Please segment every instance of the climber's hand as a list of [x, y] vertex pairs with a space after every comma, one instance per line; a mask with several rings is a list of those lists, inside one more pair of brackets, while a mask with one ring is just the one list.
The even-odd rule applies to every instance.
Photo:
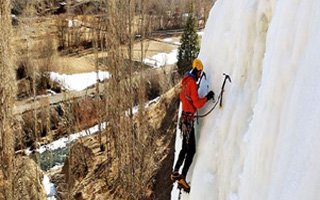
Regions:
[[206, 94], [207, 100], [208, 102], [210, 99], [214, 99], [214, 92], [213, 91], [209, 91], [207, 95]]

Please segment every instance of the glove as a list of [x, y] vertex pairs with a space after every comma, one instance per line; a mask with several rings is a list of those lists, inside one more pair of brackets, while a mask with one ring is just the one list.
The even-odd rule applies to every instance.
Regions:
[[209, 91], [207, 95], [206, 94], [207, 100], [208, 102], [210, 99], [214, 99], [214, 92], [213, 91]]

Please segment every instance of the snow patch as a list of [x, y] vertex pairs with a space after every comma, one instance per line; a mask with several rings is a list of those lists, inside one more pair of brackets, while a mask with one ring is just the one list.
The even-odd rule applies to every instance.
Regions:
[[177, 62], [177, 54], [178, 50], [176, 48], [169, 53], [160, 53], [155, 55], [150, 58], [145, 58], [143, 62], [147, 65], [151, 66], [155, 68], [164, 67], [162, 66], [174, 64]]
[[53, 196], [56, 194], [56, 189], [53, 183], [51, 182], [49, 177], [47, 177], [49, 176], [45, 174], [43, 178], [43, 181], [42, 182], [44, 186], [45, 191], [47, 196], [47, 200], [55, 200], [57, 199]]
[[174, 40], [171, 38], [166, 38], [162, 40], [165, 42], [172, 42]]
[[[69, 144], [81, 137], [88, 136], [97, 133], [99, 130], [99, 126], [97, 125], [86, 130], [80, 131], [82, 132], [75, 133], [69, 136], [64, 137], [52, 142], [52, 143], [45, 145], [41, 146], [39, 149], [35, 150], [40, 153], [40, 154], [48, 150], [51, 151], [59, 149], [64, 148]], [[27, 156], [28, 155], [31, 153], [31, 152], [29, 147], [26, 151]], [[105, 123], [102, 123], [101, 126], [104, 130], [105, 127]]]
[[[152, 100], [149, 100], [151, 101], [145, 103], [145, 108], [147, 108], [151, 105], [159, 101], [160, 99], [160, 97], [158, 97]], [[139, 110], [139, 106], [134, 106], [132, 110], [134, 116]], [[129, 116], [129, 111], [126, 111], [126, 116]]]
[[83, 73], [68, 75], [70, 74], [61, 74], [54, 72], [50, 72], [50, 78], [51, 80], [59, 82], [62, 86], [69, 90], [73, 90], [80, 91], [87, 88], [87, 87], [92, 85], [96, 83], [98, 78], [99, 81], [104, 81], [102, 80], [107, 79], [110, 77], [110, 73], [105, 71], [98, 71], [98, 75], [96, 72]]

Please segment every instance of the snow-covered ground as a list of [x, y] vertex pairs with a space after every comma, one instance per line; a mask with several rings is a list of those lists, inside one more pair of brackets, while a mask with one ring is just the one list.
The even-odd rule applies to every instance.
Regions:
[[101, 81], [105, 79], [108, 79], [110, 76], [109, 72], [103, 71], [98, 71], [98, 77], [96, 72], [83, 73], [77, 74], [61, 74], [54, 72], [50, 72], [50, 79], [58, 82], [63, 85], [66, 89], [80, 91], [96, 83], [98, 78]]
[[42, 182], [44, 186], [45, 191], [47, 195], [47, 200], [55, 200], [57, 199], [53, 196], [56, 194], [56, 189], [53, 183], [51, 183], [50, 178], [46, 175], [45, 174]]
[[153, 58], [145, 58], [143, 62], [148, 65], [156, 68], [166, 66], [164, 65], [168, 65], [175, 64], [177, 61], [177, 49], [173, 49], [170, 53], [160, 53], [153, 56], [151, 57]]
[[[152, 100], [150, 100], [150, 101], [145, 103], [145, 108], [148, 108], [150, 105], [155, 103], [159, 101], [160, 99], [160, 97], [158, 97]], [[139, 106], [136, 106], [134, 107], [132, 112], [134, 113], [132, 114], [136, 114], [139, 110]], [[127, 113], [125, 114], [128, 114], [128, 110]]]
[[[99, 129], [98, 125], [97, 125], [85, 130], [81, 131], [77, 133], [75, 133], [67, 137], [64, 137], [57, 140], [49, 144], [41, 146], [40, 148], [36, 150], [36, 151], [40, 153], [40, 154], [45, 152], [46, 151], [52, 151], [65, 148], [70, 144], [78, 139], [78, 138], [90, 135], [97, 133]], [[56, 193], [55, 185], [51, 182], [49, 177], [45, 174], [42, 182], [44, 186], [47, 196], [47, 200], [53, 200], [57, 199], [54, 196]], [[61, 168], [61, 165], [57, 166], [55, 166], [50, 170], [58, 169], [56, 168]], [[32, 152], [28, 149], [27, 148], [26, 153], [28, 155]], [[105, 128], [105, 123], [101, 124], [101, 128]]]
[[[177, 59], [178, 49], [174, 49], [169, 53], [160, 53], [155, 55], [150, 58], [145, 58], [143, 62], [148, 65], [156, 68], [165, 66], [166, 65], [171, 65], [176, 63], [177, 61]], [[162, 40], [165, 42], [172, 42], [175, 44], [181, 45], [180, 44], [180, 42], [173, 42], [172, 38], [166, 38]], [[201, 31], [202, 32], [198, 32], [198, 34], [200, 38], [203, 36], [203, 32]]]
[[[99, 129], [99, 126], [97, 125], [94, 126], [86, 130], [81, 131], [77, 133], [72, 134], [68, 136], [66, 136], [54, 141], [51, 143], [42, 146], [38, 149], [36, 151], [40, 153], [40, 154], [46, 151], [52, 151], [58, 149], [64, 148], [69, 144], [77, 140], [78, 138], [91, 135], [96, 133]], [[26, 151], [27, 156], [28, 155], [32, 152], [28, 149]], [[102, 123], [100, 127], [105, 128], [105, 123]]]
[[[199, 57], [203, 60], [210, 88], [219, 93], [224, 72], [229, 74], [232, 78], [232, 84], [228, 84], [225, 89], [223, 107], [216, 110], [201, 121], [197, 136], [198, 140], [196, 156], [188, 177], [191, 182], [191, 191], [189, 195], [184, 195], [182, 199], [203, 200], [318, 200], [320, 195], [320, 162], [318, 158], [320, 151], [320, 83], [319, 79], [320, 75], [320, 1], [316, 0], [264, 0], [232, 0], [226, 1], [218, 0], [211, 11], [204, 33]], [[204, 110], [213, 105], [209, 103]], [[202, 83], [201, 87], [208, 87]]]
[[[174, 49], [169, 53], [160, 53], [155, 55], [150, 58], [145, 58], [143, 62], [148, 65], [156, 68], [165, 66], [166, 65], [171, 65], [176, 63], [177, 61], [177, 53], [178, 53], [177, 49], [178, 48]], [[175, 44], [180, 43], [178, 42], [174, 42], [172, 38], [165, 38], [161, 41], [166, 42], [171, 42]]]

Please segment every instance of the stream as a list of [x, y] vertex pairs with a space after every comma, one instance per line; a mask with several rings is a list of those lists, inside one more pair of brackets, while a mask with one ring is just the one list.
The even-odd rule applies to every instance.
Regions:
[[[50, 180], [48, 173], [50, 171], [62, 167], [67, 156], [69, 152], [70, 147], [75, 141], [81, 137], [92, 135], [98, 132], [99, 129], [98, 124], [88, 129], [79, 132], [59, 139], [49, 144], [41, 146], [40, 148], [35, 151], [40, 154], [39, 158], [40, 162], [40, 167], [44, 173], [44, 177], [42, 182], [44, 186], [47, 197], [47, 200], [56, 200], [55, 196], [56, 192], [55, 186]], [[30, 156], [31, 152], [30, 149], [26, 149], [26, 154]], [[104, 122], [101, 126], [102, 130], [106, 127]]]

